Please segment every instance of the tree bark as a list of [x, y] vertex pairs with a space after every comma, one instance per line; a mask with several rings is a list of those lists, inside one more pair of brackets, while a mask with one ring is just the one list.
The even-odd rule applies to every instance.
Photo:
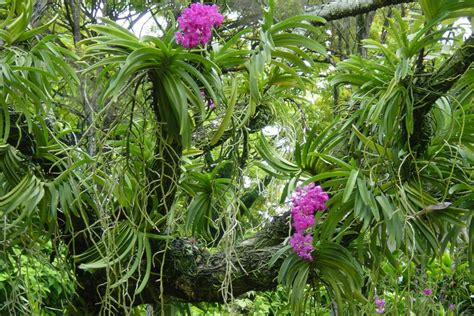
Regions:
[[[254, 236], [241, 242], [229, 256], [223, 252], [211, 254], [205, 249], [198, 247], [193, 239], [178, 238], [173, 241], [167, 255], [163, 277], [164, 294], [189, 302], [225, 302], [225, 297], [222, 289], [223, 282], [226, 277], [226, 273], [230, 273], [232, 296], [236, 297], [251, 290], [261, 291], [270, 290], [276, 287], [278, 273], [282, 258], [271, 267], [267, 263], [281, 247], [283, 242], [290, 232], [289, 217], [289, 212], [276, 217], [264, 228]], [[160, 284], [158, 279], [150, 281], [142, 296], [142, 303], [157, 303], [159, 299], [156, 295], [159, 290]], [[159, 269], [161, 263], [157, 258], [154, 265]]]
[[[436, 72], [419, 84], [419, 88], [415, 90], [415, 101], [413, 114], [414, 124], [420, 132], [427, 130], [427, 115], [431, 110], [437, 100], [451, 89], [460, 78], [467, 70], [474, 61], [474, 36], [472, 35], [465, 42], [462, 47], [455, 52], [447, 61], [440, 66]], [[423, 133], [414, 133], [409, 140], [411, 148], [415, 148], [418, 156], [422, 155], [425, 151], [432, 135]]]
[[30, 24], [33, 28], [38, 26], [40, 22], [40, 21], [44, 14], [48, 9], [50, 4], [48, 0], [37, 0], [34, 5]]
[[465, 42], [461, 48], [442, 65], [439, 68], [427, 81], [428, 85], [424, 88], [430, 91], [424, 99], [419, 102], [423, 102], [428, 107], [434, 103], [439, 97], [451, 89], [453, 86], [469, 67], [474, 60], [474, 35], [471, 35]]
[[375, 12], [370, 12], [365, 14], [357, 16], [356, 21], [356, 41], [358, 51], [361, 57], [367, 58], [367, 50], [364, 46], [362, 42], [365, 38], [366, 40], [369, 36], [373, 20], [375, 16]]
[[[282, 246], [283, 242], [290, 232], [289, 219], [290, 212], [274, 218], [269, 224], [251, 238], [241, 241], [230, 255], [220, 252], [212, 254], [205, 248], [199, 247], [193, 238], [176, 238], [168, 244], [168, 249], [163, 257], [163, 250], [167, 246], [162, 242], [152, 242], [152, 250], [155, 254], [150, 278], [143, 292], [128, 303], [135, 306], [143, 304], [159, 306], [161, 302], [161, 286], [163, 290], [163, 297], [176, 299], [188, 302], [224, 302], [252, 290], [261, 291], [270, 290], [276, 287], [278, 273], [283, 257], [276, 261], [274, 265], [270, 267], [268, 263], [273, 256]], [[76, 296], [68, 311], [68, 315], [100, 315], [100, 304], [107, 280], [105, 269], [95, 270], [91, 272], [77, 269], [76, 275], [80, 281], [81, 286], [77, 289]], [[130, 292], [128, 297], [133, 297], [133, 293], [136, 286], [136, 277], [131, 277], [128, 282], [126, 289]], [[231, 281], [232, 294], [224, 297], [223, 286], [223, 280]], [[144, 269], [146, 264], [143, 259], [142, 268]]]
[[306, 8], [306, 14], [315, 15], [322, 17], [327, 21], [331, 21], [341, 19], [346, 17], [355, 16], [367, 13], [388, 6], [400, 4], [405, 3], [415, 2], [415, 0], [360, 0], [356, 2], [352, 1], [344, 2], [335, 2], [327, 4], [318, 5], [314, 6], [310, 6]]
[[66, 16], [69, 21], [72, 30], [74, 41], [75, 44], [81, 40], [80, 25], [80, 13], [81, 11], [79, 3], [77, 0], [65, 0]]

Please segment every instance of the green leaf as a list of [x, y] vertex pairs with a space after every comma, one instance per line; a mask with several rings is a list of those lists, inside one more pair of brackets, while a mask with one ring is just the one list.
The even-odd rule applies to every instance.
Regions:
[[55, 21], [59, 15], [56, 15], [48, 22], [38, 27], [25, 32], [17, 38], [17, 41], [21, 42], [33, 37], [42, 33], [49, 28], [52, 23], [55, 22]]
[[148, 238], [144, 237], [144, 241], [143, 242], [145, 245], [146, 265], [145, 274], [142, 279], [138, 288], [136, 289], [135, 294], [136, 295], [140, 294], [145, 288], [148, 283], [150, 276], [151, 272], [153, 255], [152, 253], [151, 246], [150, 242]]
[[237, 87], [237, 80], [233, 77], [232, 82], [230, 98], [223, 120], [211, 141], [211, 145], [213, 145], [217, 143], [229, 125], [231, 121], [237, 99], [238, 92]]
[[356, 183], [357, 178], [359, 171], [358, 169], [352, 169], [346, 185], [343, 195], [343, 203], [346, 203], [349, 199], [353, 191], [354, 187]]
[[286, 245], [277, 251], [272, 257], [268, 263], [268, 266], [271, 268], [281, 256], [288, 252], [291, 248], [291, 246], [290, 245]]
[[[315, 15], [297, 15], [299, 16], [294, 16], [286, 19], [271, 26], [269, 30], [270, 33], [274, 34], [280, 31], [284, 30], [288, 30], [296, 28], [295, 26], [300, 27], [301, 27], [303, 23], [296, 23], [299, 22], [306, 21], [314, 23], [325, 24], [326, 22], [327, 21], [323, 18]], [[312, 25], [308, 23], [309, 28]]]
[[305, 47], [311, 50], [322, 55], [326, 55], [327, 53], [325, 47], [319, 43], [302, 35], [296, 34], [292, 34], [285, 33], [273, 35], [273, 41], [275, 46], [280, 47], [294, 46], [301, 47]]
[[266, 140], [261, 132], [259, 135], [259, 144], [257, 145], [257, 149], [260, 154], [270, 166], [274, 168], [275, 170], [284, 174], [294, 174], [298, 172], [299, 168], [294, 164], [290, 162], [277, 153], [270, 145]]

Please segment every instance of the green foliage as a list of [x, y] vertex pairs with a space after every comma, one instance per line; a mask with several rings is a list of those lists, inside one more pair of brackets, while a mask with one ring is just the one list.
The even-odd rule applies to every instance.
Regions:
[[[464, 207], [465, 198], [451, 189], [473, 183], [472, 173], [462, 171], [473, 167], [469, 162], [460, 160], [461, 153], [471, 146], [470, 131], [464, 124], [469, 118], [473, 95], [466, 96], [465, 83], [473, 84], [468, 71], [450, 93], [435, 103], [433, 114], [438, 121], [432, 125], [433, 134], [442, 133], [442, 137], [433, 137], [423, 156], [410, 147], [410, 136], [415, 133], [414, 118], [417, 114], [415, 104], [421, 107], [416, 99], [420, 94], [416, 82], [419, 78], [419, 56], [440, 46], [443, 34], [447, 32], [448, 27], [433, 29], [446, 15], [430, 21], [425, 27], [420, 24], [408, 24], [396, 12], [388, 30], [395, 40], [392, 47], [387, 47], [372, 40], [366, 40], [367, 47], [375, 51], [374, 55], [366, 59], [356, 56], [340, 63], [333, 84], [350, 84], [356, 88], [352, 97], [353, 101], [346, 110], [350, 115], [338, 117], [323, 131], [312, 130], [303, 144], [296, 144], [294, 156], [295, 165], [275, 153], [264, 140], [258, 148], [266, 163], [259, 166], [268, 173], [288, 181], [288, 185], [282, 196], [282, 200], [292, 192], [298, 179], [306, 183], [317, 182], [332, 195], [328, 205], [328, 214], [319, 220], [314, 233], [322, 243], [327, 240], [342, 242], [354, 240], [354, 256], [369, 269], [375, 269], [386, 255], [394, 267], [398, 266], [393, 254], [398, 248], [420, 265], [426, 257], [434, 257], [443, 253], [449, 244], [461, 246], [468, 240], [472, 246], [472, 235], [461, 233], [461, 228], [472, 220], [470, 206]], [[328, 276], [332, 292], [341, 310], [340, 290], [335, 280], [341, 271], [329, 271]], [[288, 263], [281, 266], [281, 273], [293, 276], [287, 283], [291, 285], [296, 275], [292, 268], [301, 273], [307, 270]], [[462, 128], [444, 115], [436, 114], [440, 105], [444, 112], [461, 114]], [[317, 269], [325, 267], [324, 262], [318, 262], [318, 249], [314, 254]], [[298, 292], [294, 302], [302, 302], [302, 292]], [[289, 288], [300, 290], [302, 282]], [[298, 313], [298, 304], [293, 305]], [[421, 307], [412, 308], [422, 311]]]
[[434, 0], [419, 0], [420, 5], [427, 20], [430, 21], [435, 19], [441, 16], [444, 19], [450, 19], [458, 17], [472, 16], [474, 13], [474, 2], [467, 0], [454, 0], [456, 1], [442, 0], [438, 1]]
[[[3, 314], [11, 314], [63, 315], [65, 310], [74, 291], [73, 276], [66, 270], [60, 268], [60, 265], [64, 263], [62, 255], [65, 249], [52, 249], [50, 241], [49, 243], [29, 245], [32, 249], [47, 246], [39, 252], [28, 253], [17, 247], [13, 250], [15, 256], [7, 258], [4, 257], [0, 258], [0, 302], [3, 302], [0, 311]], [[8, 259], [10, 262], [3, 261]]]
[[[156, 114], [166, 125], [170, 136], [174, 137], [181, 136], [184, 147], [189, 147], [191, 139], [191, 119], [188, 112], [188, 101], [194, 111], [204, 112], [204, 106], [202, 100], [197, 97], [200, 93], [200, 86], [203, 85], [217, 106], [221, 103], [214, 92], [219, 89], [218, 82], [216, 76], [219, 70], [214, 63], [196, 54], [189, 53], [174, 43], [174, 28], [170, 29], [163, 39], [149, 36], [141, 40], [127, 30], [112, 21], [104, 19], [105, 25], [95, 25], [90, 28], [102, 35], [84, 42], [88, 47], [85, 56], [92, 59], [102, 56], [111, 52], [111, 46], [114, 54], [102, 59], [89, 67], [86, 71], [90, 71], [104, 67], [99, 77], [105, 76], [112, 67], [120, 67], [120, 71], [116, 75], [109, 83], [101, 98], [101, 104], [112, 95], [116, 95], [111, 101], [116, 101], [118, 96], [122, 94], [129, 81], [142, 80], [145, 74], [144, 70], [152, 70], [157, 74], [153, 77], [155, 89], [160, 92], [155, 96], [158, 100], [157, 104], [158, 110]], [[204, 76], [198, 68], [205, 69]], [[194, 67], [192, 63], [198, 63]]]
[[[387, 299], [386, 311], [399, 314], [414, 311], [421, 314], [468, 314], [472, 313], [472, 300], [470, 296], [468, 271], [468, 264], [464, 261], [462, 252], [451, 254], [447, 252], [441, 256], [420, 265], [415, 264], [402, 255], [398, 254], [400, 260], [399, 265], [396, 269], [387, 261], [382, 264], [379, 269], [372, 271], [370, 277], [372, 281], [371, 290], [378, 296]], [[424, 289], [431, 289], [433, 293], [429, 295], [424, 294]], [[454, 311], [449, 309], [450, 303], [455, 306]]]
[[[7, 303], [1, 308], [11, 313], [32, 313], [61, 314], [73, 289], [73, 284], [61, 285], [62, 280], [68, 280], [69, 267], [59, 264], [58, 260], [53, 265], [49, 263], [45, 252], [51, 252], [51, 239], [45, 237], [57, 232], [60, 224], [64, 232], [72, 232], [71, 218], [80, 216], [82, 203], [79, 199], [80, 193], [76, 169], [91, 160], [72, 148], [67, 148], [61, 139], [71, 132], [67, 124], [57, 124], [50, 118], [54, 117], [53, 95], [59, 91], [72, 91], [78, 82], [77, 75], [67, 62], [77, 59], [76, 55], [60, 46], [57, 35], [37, 36], [53, 24], [53, 20], [37, 28], [29, 28], [33, 7], [33, 1], [8, 1], [0, 4], [0, 8], [5, 17], [0, 28], [0, 61], [1, 65], [0, 78], [0, 173], [0, 210], [2, 233], [1, 245], [2, 301]], [[34, 166], [40, 160], [48, 166], [48, 172]], [[68, 88], [62, 89], [63, 82], [68, 82]], [[64, 251], [61, 247], [61, 260]]]
[[222, 177], [219, 173], [231, 162], [226, 161], [216, 166], [211, 173], [202, 173], [190, 172], [188, 177], [182, 186], [193, 198], [189, 204], [187, 214], [185, 229], [193, 235], [200, 235], [209, 240], [213, 239], [213, 234], [209, 229], [219, 230], [220, 222], [218, 218], [213, 218], [218, 211], [226, 208], [232, 204], [234, 198], [231, 186], [232, 180], [226, 177]]

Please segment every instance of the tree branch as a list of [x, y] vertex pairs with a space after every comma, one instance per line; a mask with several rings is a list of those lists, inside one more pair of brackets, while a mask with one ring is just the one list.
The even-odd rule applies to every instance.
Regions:
[[[427, 121], [426, 116], [431, 110], [437, 99], [447, 93], [462, 76], [474, 61], [474, 36], [472, 35], [465, 42], [447, 61], [442, 64], [434, 74], [427, 78], [427, 80], [419, 85], [419, 87], [415, 92], [415, 100], [413, 116], [414, 124], [418, 130], [422, 131], [426, 130]], [[431, 135], [424, 133], [414, 133], [410, 139], [410, 147], [415, 148], [420, 156], [425, 150], [430, 140]]]
[[[211, 253], [204, 248], [200, 248], [195, 240], [191, 238], [176, 238], [168, 244], [168, 249], [163, 256], [163, 250], [166, 246], [163, 242], [152, 240], [152, 250], [155, 254], [151, 276], [143, 292], [131, 302], [126, 303], [134, 305], [146, 304], [159, 305], [161, 300], [161, 286], [163, 286], [163, 296], [188, 302], [224, 302], [223, 289], [223, 280], [231, 280], [232, 297], [236, 297], [251, 290], [261, 291], [270, 290], [276, 287], [278, 272], [284, 258], [280, 258], [271, 268], [268, 263], [272, 257], [282, 246], [283, 242], [290, 232], [289, 220], [290, 212], [274, 218], [268, 225], [252, 237], [243, 241], [227, 256], [225, 252]], [[67, 314], [71, 315], [98, 314], [100, 309], [100, 303], [106, 287], [107, 278], [105, 268], [88, 272], [78, 269], [81, 279], [81, 287], [76, 290], [76, 297]], [[129, 278], [126, 288], [130, 293], [126, 297], [132, 297], [139, 276]], [[147, 264], [143, 258], [142, 270]], [[164, 262], [164, 271], [161, 271], [163, 257]]]
[[49, 8], [50, 4], [48, 0], [37, 0], [34, 5], [32, 14], [31, 18], [31, 22], [30, 22], [32, 27], [35, 27], [39, 25], [41, 19], [45, 13]]
[[355, 16], [373, 11], [383, 7], [405, 3], [415, 2], [415, 0], [360, 0], [356, 2], [351, 1], [345, 2], [335, 2], [327, 4], [318, 5], [314, 6], [310, 6], [305, 9], [306, 14], [315, 15], [322, 17], [328, 21], [331, 21], [341, 19], [347, 17]]
[[[273, 289], [277, 284], [276, 280], [281, 262], [269, 267], [268, 263], [274, 254], [282, 247], [282, 243], [289, 234], [290, 229], [289, 222], [289, 212], [274, 218], [272, 222], [251, 238], [242, 241], [228, 257], [222, 252], [211, 254], [205, 250], [201, 249], [191, 240], [179, 238], [173, 241], [169, 253], [164, 275], [164, 294], [182, 299], [188, 302], [224, 302], [222, 286], [226, 273], [230, 273], [232, 296], [238, 296], [251, 290], [262, 291]], [[159, 282], [149, 282], [148, 291], [154, 294], [159, 286]]]
[[467, 39], [460, 49], [459, 49], [444, 63], [440, 67], [428, 80], [427, 90], [430, 92], [422, 102], [426, 104], [431, 105], [443, 94], [449, 91], [457, 81], [466, 71], [474, 60], [474, 35], [471, 35], [469, 39]]

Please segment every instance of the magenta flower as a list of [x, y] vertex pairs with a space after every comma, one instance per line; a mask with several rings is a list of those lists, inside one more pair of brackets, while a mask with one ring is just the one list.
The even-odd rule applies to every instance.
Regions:
[[426, 288], [423, 290], [423, 294], [427, 296], [431, 296], [433, 293], [433, 292], [430, 288]]
[[308, 228], [312, 226], [315, 222], [314, 215], [308, 215], [302, 214], [297, 211], [292, 210], [291, 215], [292, 213], [293, 221], [293, 226], [297, 232], [305, 231]]
[[208, 43], [212, 35], [212, 28], [215, 26], [220, 26], [224, 20], [224, 16], [220, 14], [216, 5], [205, 5], [198, 3], [194, 3], [182, 12], [181, 16], [177, 19], [180, 31], [175, 34], [177, 43], [186, 48], [191, 48]]
[[312, 241], [313, 243], [313, 236], [310, 234], [305, 235], [299, 232], [297, 232], [291, 237], [289, 242], [296, 254], [300, 257], [308, 261], [312, 261], [313, 259], [311, 255], [311, 253], [313, 250]]
[[323, 191], [321, 187], [312, 183], [302, 188], [297, 188], [292, 199], [292, 208], [291, 212], [292, 218], [292, 225], [295, 229], [295, 233], [290, 240], [290, 244], [297, 255], [306, 260], [312, 261], [311, 253], [314, 249], [312, 245], [313, 237], [310, 233], [306, 233], [306, 230], [313, 226], [315, 222], [314, 213], [316, 211], [322, 211], [326, 209], [325, 203], [329, 198], [326, 192]]
[[212, 99], [208, 99], [207, 104], [208, 102], [207, 106], [208, 104], [208, 109], [211, 110], [215, 108], [215, 105]]
[[452, 311], [454, 311], [456, 309], [456, 305], [452, 303], [450, 304], [449, 305], [448, 309]]
[[386, 302], [385, 301], [384, 299], [376, 298], [375, 301], [375, 305], [380, 308], [383, 308], [384, 307]]
[[376, 308], [376, 312], [380, 314], [384, 313], [385, 309], [384, 308], [386, 303], [384, 299], [376, 298], [375, 301]]
[[206, 95], [204, 91], [202, 90], [201, 89], [200, 94], [201, 98], [207, 101], [207, 105], [209, 110], [211, 110], [215, 108], [215, 105], [212, 99], [206, 97]]
[[300, 211], [305, 214], [313, 214], [316, 210], [320, 211], [324, 211], [326, 208], [325, 202], [327, 202], [329, 198], [328, 194], [322, 190], [321, 186], [317, 186], [313, 183], [311, 183], [306, 186], [302, 188], [298, 188], [295, 190], [295, 194], [292, 200], [293, 204], [293, 209]]

